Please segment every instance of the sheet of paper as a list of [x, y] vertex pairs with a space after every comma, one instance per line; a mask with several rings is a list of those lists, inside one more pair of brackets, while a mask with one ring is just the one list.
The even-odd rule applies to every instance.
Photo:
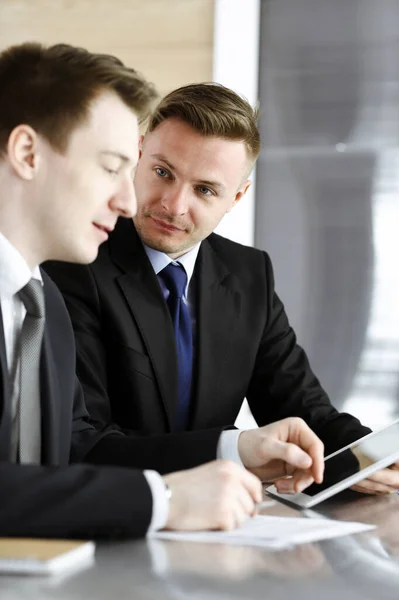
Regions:
[[358, 533], [374, 529], [375, 525], [353, 522], [347, 522], [322, 518], [294, 518], [259, 515], [248, 519], [244, 525], [232, 531], [171, 532], [165, 531], [154, 532], [150, 535], [159, 539], [228, 544], [258, 546], [274, 549], [280, 549], [299, 544], [317, 541], [350, 534]]

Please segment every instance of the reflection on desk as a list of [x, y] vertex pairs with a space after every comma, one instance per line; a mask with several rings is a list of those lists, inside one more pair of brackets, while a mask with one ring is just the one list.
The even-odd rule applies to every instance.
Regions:
[[[259, 548], [149, 540], [135, 542], [98, 544], [95, 566], [55, 586], [50, 586], [44, 578], [0, 577], [0, 600], [109, 600], [113, 598], [166, 600], [187, 598], [193, 600], [253, 599], [282, 600], [288, 598], [299, 600], [399, 600], [399, 565], [397, 561], [397, 549], [399, 545], [399, 496], [362, 497], [354, 494], [348, 496], [343, 495], [321, 505], [318, 514], [346, 520], [361, 520], [376, 524], [378, 529], [372, 532], [297, 547], [291, 551], [272, 552]], [[295, 516], [302, 513], [277, 502], [263, 511], [267, 514]]]
[[[267, 591], [267, 598], [281, 597], [337, 599], [395, 599], [399, 598], [399, 565], [393, 559], [375, 531], [354, 536], [347, 536], [314, 544], [303, 545], [289, 551], [267, 552], [259, 548], [237, 547], [232, 546], [149, 540], [154, 572], [158, 577], [163, 578], [172, 597], [197, 599], [204, 598], [258, 598]], [[384, 497], [365, 497], [342, 505], [338, 502], [333, 508], [319, 512], [318, 516], [327, 516], [349, 520], [355, 519], [374, 523], [385, 532], [384, 522], [394, 525], [393, 535], [399, 547], [399, 527], [393, 522], [399, 519], [399, 504], [397, 496]], [[299, 516], [299, 511], [277, 502], [263, 513], [284, 516]], [[378, 517], [371, 520], [372, 506]]]

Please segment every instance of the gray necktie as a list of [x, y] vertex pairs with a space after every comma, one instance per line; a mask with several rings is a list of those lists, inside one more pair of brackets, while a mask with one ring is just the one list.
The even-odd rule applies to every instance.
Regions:
[[40, 281], [32, 278], [25, 287], [20, 290], [19, 295], [27, 311], [21, 331], [20, 344], [21, 351], [20, 380], [19, 462], [39, 464], [41, 459], [41, 421], [40, 398], [40, 360], [45, 318], [45, 305], [43, 287]]

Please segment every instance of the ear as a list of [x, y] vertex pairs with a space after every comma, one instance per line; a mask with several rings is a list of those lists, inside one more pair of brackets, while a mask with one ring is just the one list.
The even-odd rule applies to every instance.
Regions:
[[139, 141], [139, 159], [141, 158], [142, 154], [142, 150], [145, 136], [143, 135], [141, 135]]
[[241, 186], [236, 195], [231, 205], [227, 211], [225, 212], [230, 212], [246, 193], [249, 188], [251, 184], [251, 180], [246, 180]]
[[39, 165], [38, 144], [39, 140], [37, 132], [29, 125], [21, 124], [13, 129], [9, 137], [7, 145], [7, 154], [10, 164], [14, 170], [22, 179], [31, 180], [35, 177]]

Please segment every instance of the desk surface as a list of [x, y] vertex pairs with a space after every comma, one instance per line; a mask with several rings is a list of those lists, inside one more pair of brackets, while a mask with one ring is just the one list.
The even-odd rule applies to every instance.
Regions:
[[[399, 599], [399, 495], [367, 497], [347, 492], [336, 500], [322, 504], [318, 513], [345, 520], [356, 520], [375, 524], [378, 528], [374, 531], [313, 544], [302, 545], [288, 551], [272, 552], [257, 548], [149, 540], [132, 542], [99, 544], [94, 565], [62, 579], [0, 576], [0, 600], [66, 600], [83, 599], [87, 600], [156, 599], [160, 600], [190, 598], [194, 600], [267, 598], [267, 600], [347, 600], [382, 600]], [[264, 514], [300, 516], [296, 510], [277, 502], [264, 510]]]

